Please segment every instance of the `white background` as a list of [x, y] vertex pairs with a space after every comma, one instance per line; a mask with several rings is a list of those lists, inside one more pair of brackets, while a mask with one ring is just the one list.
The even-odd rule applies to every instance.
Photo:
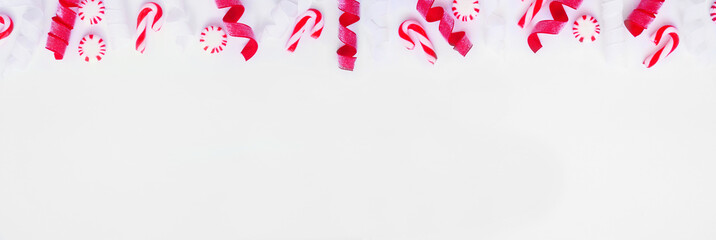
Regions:
[[[716, 67], [684, 46], [652, 69], [644, 69], [640, 62], [653, 48], [646, 36], [663, 23], [679, 24], [682, 14], [708, 14], [708, 2], [698, 12], [680, 12], [682, 1], [667, 1], [654, 26], [639, 38], [625, 37], [624, 63], [605, 58], [602, 44], [578, 44], [568, 28], [558, 36], [543, 36], [545, 47], [536, 55], [526, 45], [526, 33], [514, 24], [525, 6], [517, 0], [483, 1], [483, 11], [475, 24], [465, 26], [476, 45], [465, 59], [450, 48], [437, 32], [437, 23], [425, 24], [438, 52], [438, 62], [432, 67], [418, 51], [407, 51], [397, 39], [397, 27], [405, 18], [421, 19], [412, 1], [392, 1], [387, 15], [390, 37], [383, 57], [376, 57], [367, 18], [358, 23], [359, 51], [356, 72], [339, 71], [336, 62], [338, 12], [334, 0], [313, 3], [326, 16], [326, 28], [320, 40], [304, 39], [292, 55], [283, 50], [286, 36], [262, 38], [258, 54], [247, 63], [240, 57], [241, 40], [230, 39], [230, 47], [219, 56], [205, 56], [195, 45], [183, 51], [172, 43], [171, 24], [158, 33], [150, 33], [147, 53], [139, 56], [129, 45], [111, 49], [101, 64], [84, 64], [76, 54], [76, 43], [86, 32], [106, 32], [102, 25], [90, 29], [79, 22], [65, 61], [53, 61], [52, 54], [40, 45], [27, 70], [15, 71], [0, 80], [0, 240], [56, 239], [345, 239], [349, 240], [442, 239], [716, 239], [716, 176]], [[219, 20], [224, 11], [216, 9], [213, 1], [189, 1], [196, 31]], [[504, 45], [487, 44], [485, 17], [497, 9], [506, 17]], [[273, 2], [246, 0], [247, 14], [243, 21], [257, 27], [266, 24]], [[570, 16], [585, 13], [601, 16], [599, 2], [590, 0]], [[47, 25], [57, 3], [46, 1]], [[638, 3], [625, 0], [624, 16]], [[132, 15], [142, 3], [129, 1]]]

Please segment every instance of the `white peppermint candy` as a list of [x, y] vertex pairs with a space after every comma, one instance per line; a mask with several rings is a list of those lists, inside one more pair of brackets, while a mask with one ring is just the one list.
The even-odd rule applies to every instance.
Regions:
[[78, 51], [80, 56], [84, 61], [89, 62], [97, 62], [101, 61], [106, 52], [106, 44], [103, 39], [99, 37], [92, 34], [89, 34], [81, 39], [79, 44]]
[[595, 41], [597, 36], [599, 35], [601, 30], [598, 22], [593, 16], [583, 15], [574, 22], [573, 31], [575, 38], [581, 42], [585, 42], [585, 39], [591, 42]]
[[104, 18], [105, 12], [105, 8], [104, 4], [102, 0], [82, 0], [79, 5], [78, 15], [81, 20], [88, 23], [92, 25], [98, 24]]
[[453, 0], [452, 10], [455, 18], [461, 21], [465, 22], [474, 20], [478, 13], [480, 12], [479, 7], [479, 0]]
[[201, 46], [204, 51], [208, 53], [213, 54], [221, 52], [227, 45], [227, 35], [225, 31], [220, 27], [213, 26], [209, 26], [204, 29], [201, 33], [200, 40]]

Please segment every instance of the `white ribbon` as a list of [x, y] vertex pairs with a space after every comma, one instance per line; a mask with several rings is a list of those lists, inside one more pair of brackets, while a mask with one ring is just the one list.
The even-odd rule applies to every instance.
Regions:
[[262, 31], [258, 31], [259, 36], [257, 36], [261, 41], [265, 38], [272, 39], [276, 39], [280, 38], [285, 34], [287, 29], [293, 24], [298, 13], [298, 2], [295, 0], [279, 0], [275, 5], [270, 14], [271, 16], [269, 22], [265, 24]]
[[624, 26], [623, 5], [623, 0], [602, 0], [601, 5], [602, 10], [601, 29], [601, 37], [605, 53], [605, 57], [607, 61], [615, 63], [621, 66], [625, 66], [626, 59], [625, 48], [625, 37], [629, 34]]
[[132, 40], [135, 29], [133, 20], [132, 13], [127, 0], [108, 0], [104, 2], [106, 10], [106, 15], [105, 20], [107, 23], [108, 31], [106, 31], [108, 36], [107, 46], [111, 49], [116, 49], [120, 48], [133, 49]]
[[388, 22], [388, 16], [390, 16], [389, 10], [390, 4], [389, 0], [374, 0], [372, 1], [364, 1], [365, 7], [368, 11], [361, 11], [366, 12], [367, 17], [365, 18], [369, 27], [367, 32], [370, 37], [370, 41], [371, 52], [376, 64], [383, 64], [388, 58], [388, 53], [393, 51], [388, 51], [391, 33]]
[[164, 1], [164, 5], [162, 5], [167, 15], [166, 20], [168, 24], [164, 24], [164, 28], [171, 36], [175, 36], [173, 44], [179, 46], [182, 50], [186, 50], [190, 44], [194, 42], [197, 35], [195, 31], [197, 28], [192, 25], [195, 19], [189, 7], [187, 6], [188, 2], [185, 0], [170, 0]]
[[15, 27], [9, 38], [4, 39], [10, 51], [7, 55], [2, 57], [0, 71], [0, 75], [5, 75], [8, 71], [17, 70], [22, 70], [27, 66], [34, 55], [43, 37], [47, 30], [44, 26], [44, 5], [42, 1], [38, 0], [5, 0], [3, 7], [13, 8], [22, 14], [12, 16]]
[[712, 62], [716, 60], [715, 53], [716, 55], [716, 50], [713, 43], [716, 39], [715, 33], [713, 28], [714, 24], [711, 20], [709, 11], [710, 7], [713, 2], [710, 0], [683, 0], [680, 10], [680, 33], [682, 36], [680, 39], [690, 53], [693, 54], [699, 58], [701, 63]]

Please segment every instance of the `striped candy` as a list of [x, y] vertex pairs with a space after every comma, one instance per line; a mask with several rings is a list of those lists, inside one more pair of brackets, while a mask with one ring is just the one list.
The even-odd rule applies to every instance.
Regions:
[[78, 15], [82, 21], [88, 22], [90, 25], [94, 25], [100, 23], [104, 17], [105, 13], [105, 8], [104, 4], [102, 0], [82, 0], [79, 5], [79, 10]]
[[322, 16], [321, 12], [315, 9], [310, 9], [302, 15], [298, 17], [298, 20], [286, 45], [289, 52], [294, 52], [302, 36], [306, 32], [310, 32], [312, 38], [317, 39], [319, 38], [322, 32], [324, 25], [324, 20]]
[[78, 8], [79, 0], [59, 0], [59, 3], [55, 17], [52, 18], [51, 28], [46, 43], [46, 49], [52, 51], [56, 60], [63, 60], [66, 49], [69, 44], [69, 40], [71, 36], [71, 32], [74, 26], [77, 15], [75, 11]]
[[337, 51], [339, 68], [348, 71], [353, 71], [356, 59], [357, 49], [357, 37], [356, 33], [348, 28], [351, 24], [352, 25], [360, 20], [360, 3], [355, 0], [339, 0], [339, 9], [343, 12], [339, 18], [339, 39], [344, 45], [340, 47]]
[[147, 30], [151, 28], [154, 32], [160, 31], [164, 21], [164, 15], [161, 6], [153, 2], [149, 2], [144, 5], [141, 9], [137, 19], [137, 23], [136, 27], [137, 33], [136, 45], [135, 46], [137, 51], [143, 54], [146, 48], [147, 36]]
[[480, 11], [479, 6], [479, 0], [453, 0], [452, 8], [453, 14], [455, 18], [464, 22], [471, 21], [475, 18]]
[[646, 58], [643, 63], [647, 68], [650, 68], [656, 64], [660, 60], [667, 57], [678, 47], [679, 43], [679, 36], [677, 32], [675, 27], [671, 25], [662, 26], [657, 32], [651, 35], [651, 40], [659, 49], [653, 53]]
[[8, 16], [3, 14], [0, 14], [0, 40], [1, 40], [9, 36], [12, 32], [14, 28], [12, 19]]
[[220, 27], [213, 26], [209, 26], [204, 29], [201, 33], [200, 39], [200, 43], [203, 50], [208, 53], [213, 54], [221, 52], [227, 45], [227, 35], [225, 31]]
[[522, 28], [524, 28], [526, 24], [529, 24], [534, 18], [538, 13], [542, 7], [543, 3], [543, 0], [534, 0], [527, 9], [525, 13], [523, 15], [518, 22], [518, 26]]
[[226, 26], [226, 30], [229, 36], [248, 39], [248, 41], [241, 52], [244, 57], [247, 61], [254, 56], [258, 49], [258, 43], [254, 35], [253, 29], [248, 25], [238, 22], [244, 14], [245, 9], [240, 0], [214, 0], [219, 9], [229, 8], [222, 20]]
[[710, 10], [710, 14], [712, 21], [716, 22], [716, 0], [711, 6]]
[[564, 7], [568, 7], [573, 9], [577, 9], [581, 4], [583, 0], [555, 0], [550, 3], [549, 7], [553, 20], [544, 20], [537, 23], [528, 37], [528, 44], [533, 52], [536, 53], [542, 48], [542, 45], [538, 34], [548, 34], [555, 35], [559, 33], [563, 28], [569, 19]]
[[89, 62], [97, 62], [101, 61], [106, 52], [106, 44], [103, 39], [92, 34], [89, 34], [81, 39], [79, 44], [78, 51], [80, 56], [84, 61]]
[[399, 36], [404, 40], [402, 41], [407, 49], [412, 50], [416, 47], [416, 43], [420, 43], [423, 50], [428, 61], [433, 64], [437, 61], [437, 56], [433, 46], [424, 28], [416, 21], [410, 20], [406, 20], [400, 25], [399, 30]]
[[601, 30], [598, 22], [593, 16], [584, 15], [577, 19], [574, 23], [573, 27], [573, 31], [575, 38], [581, 42], [584, 42], [585, 38], [592, 42], [596, 40], [596, 36], [599, 35]]

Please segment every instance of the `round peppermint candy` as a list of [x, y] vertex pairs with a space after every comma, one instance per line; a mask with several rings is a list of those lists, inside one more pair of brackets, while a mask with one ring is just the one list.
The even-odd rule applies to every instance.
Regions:
[[204, 29], [201, 33], [200, 40], [201, 46], [204, 51], [208, 53], [213, 54], [221, 52], [227, 45], [227, 35], [225, 31], [220, 27], [213, 26], [209, 26]]
[[97, 62], [101, 61], [104, 56], [106, 52], [106, 44], [103, 39], [93, 34], [89, 34], [81, 39], [80, 43], [78, 48], [80, 57], [82, 57], [84, 61], [89, 62]]
[[597, 36], [600, 34], [600, 26], [598, 22], [594, 17], [587, 15], [583, 15], [574, 22], [573, 31], [575, 38], [581, 42], [585, 42], [585, 39], [591, 42], [595, 41]]
[[81, 20], [86, 22], [92, 25], [98, 24], [104, 18], [105, 12], [105, 8], [104, 4], [102, 0], [82, 0], [79, 5], [78, 15]]
[[461, 21], [465, 22], [474, 20], [477, 15], [480, 11], [479, 6], [479, 0], [453, 0], [452, 10], [455, 18]]

